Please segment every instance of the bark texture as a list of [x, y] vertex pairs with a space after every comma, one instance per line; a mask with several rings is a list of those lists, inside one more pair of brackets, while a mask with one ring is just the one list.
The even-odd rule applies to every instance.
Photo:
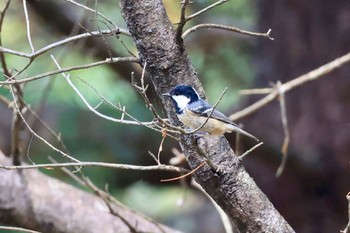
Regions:
[[[232, 150], [224, 137], [210, 138], [201, 138], [196, 140], [191, 136], [182, 136], [181, 145], [191, 168], [196, 168], [204, 159], [197, 152], [204, 154], [220, 169], [221, 174], [217, 175], [206, 165], [201, 168], [194, 174], [197, 181], [228, 215], [238, 228], [239, 232], [295, 232], [293, 230], [260, 190], [252, 179], [246, 172], [240, 161]], [[126, 21], [129, 30], [137, 47], [142, 63], [147, 63], [147, 69], [158, 95], [164, 93], [177, 84], [190, 84], [199, 90], [200, 95], [204, 96], [198, 77], [189, 59], [181, 39], [176, 38], [176, 33], [170, 21], [160, 0], [120, 0], [122, 14]], [[162, 98], [163, 103], [168, 114], [174, 124], [179, 124], [172, 107], [169, 99]]]
[[[43, 232], [58, 233], [68, 232], [81, 233], [95, 233], [133, 232], [121, 218], [111, 214], [105, 203], [99, 198], [60, 181], [45, 175], [36, 170], [10, 170], [0, 169], [0, 222], [4, 224], [15, 225]], [[118, 214], [139, 232], [163, 232], [175, 233], [180, 231], [173, 230], [163, 225], [155, 223], [151, 220], [121, 206], [112, 206]], [[7, 165], [11, 165], [11, 160], [3, 155], [0, 150], [0, 164]]]

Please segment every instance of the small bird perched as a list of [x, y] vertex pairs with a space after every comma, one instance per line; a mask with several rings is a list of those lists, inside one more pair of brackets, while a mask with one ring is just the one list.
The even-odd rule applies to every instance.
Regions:
[[257, 138], [241, 129], [226, 116], [222, 113], [214, 108], [208, 103], [205, 100], [201, 99], [196, 91], [193, 87], [186, 85], [178, 85], [171, 89], [169, 93], [165, 93], [162, 95], [171, 97], [173, 101], [176, 111], [177, 116], [182, 123], [193, 130], [199, 129], [197, 128], [201, 127], [198, 131], [207, 133], [209, 135], [213, 135], [220, 136], [226, 133], [230, 133], [233, 131], [240, 133], [249, 137], [257, 141], [260, 141]]

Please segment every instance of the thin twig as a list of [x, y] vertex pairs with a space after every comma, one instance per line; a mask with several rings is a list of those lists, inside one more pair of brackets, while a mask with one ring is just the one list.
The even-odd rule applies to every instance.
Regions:
[[60, 150], [51, 144], [46, 140], [35, 132], [29, 125], [28, 122], [27, 122], [19, 109], [16, 99], [14, 91], [12, 85], [10, 85], [10, 87], [11, 93], [14, 99], [14, 108], [18, 113], [23, 122], [31, 133], [35, 136], [42, 141], [52, 149], [57, 152], [70, 159], [73, 161], [77, 162], [81, 162], [80, 161], [76, 159], [64, 152]]
[[255, 112], [264, 106], [268, 104], [274, 100], [279, 96], [279, 92], [287, 92], [300, 86], [307, 82], [315, 80], [327, 74], [344, 65], [350, 61], [350, 52], [318, 68], [281, 85], [281, 86], [279, 91], [278, 90], [274, 89], [266, 96], [260, 100], [244, 109], [236, 113], [232, 114], [229, 118], [233, 121], [240, 119], [249, 115]]
[[164, 130], [164, 132], [162, 134], [162, 139], [160, 143], [157, 155], [157, 161], [158, 165], [161, 164], [160, 159], [160, 155], [163, 150], [163, 144], [167, 135], [166, 132], [166, 130]]
[[252, 36], [256, 36], [263, 37], [267, 38], [271, 40], [273, 40], [275, 39], [270, 36], [271, 30], [270, 28], [266, 33], [262, 33], [252, 32], [240, 29], [235, 27], [222, 25], [218, 24], [200, 24], [190, 28], [183, 33], [182, 38], [183, 39], [185, 39], [190, 33], [194, 32], [199, 29], [219, 29], [228, 31], [235, 32], [246, 35]]
[[[6, 12], [9, 6], [10, 2], [10, 0], [6, 0], [4, 8], [0, 11], [0, 49], [2, 45], [2, 30], [3, 22], [5, 15]], [[0, 52], [0, 56], [1, 64], [3, 71], [4, 75], [9, 76], [10, 76], [10, 73], [7, 67], [7, 62], [6, 64], [4, 53]]]
[[346, 226], [345, 229], [340, 231], [342, 233], [350, 233], [350, 191], [346, 196], [346, 198], [348, 202], [348, 219], [349, 217], [348, 222]]
[[207, 161], [204, 161], [194, 169], [191, 171], [181, 176], [176, 177], [174, 178], [166, 179], [162, 179], [161, 182], [166, 182], [173, 181], [177, 180], [182, 179], [192, 174], [196, 171], [203, 166], [204, 166]]
[[[286, 107], [285, 98], [284, 92], [280, 92], [280, 96], [279, 97], [281, 114], [282, 122], [284, 133], [284, 140], [281, 151], [282, 155], [282, 160], [279, 166], [275, 175], [276, 177], [280, 177], [280, 176], [283, 172], [285, 167], [288, 155], [288, 149], [290, 138], [290, 134], [288, 124]], [[277, 83], [277, 87], [279, 90], [281, 86], [281, 82], [279, 80]]]
[[225, 88], [214, 105], [213, 106], [210, 112], [210, 113], [204, 122], [197, 128], [189, 132], [186, 132], [186, 134], [192, 134], [200, 130], [208, 121], [211, 117], [211, 116], [213, 113], [216, 107], [219, 103], [226, 92], [227, 91], [227, 87], [225, 87]]
[[183, 29], [185, 25], [187, 20], [186, 19], [186, 8], [189, 3], [190, 0], [183, 0], [181, 1], [181, 5], [180, 22], [179, 21], [177, 29], [176, 33], [176, 37], [177, 41], [181, 41], [181, 37], [183, 30]]
[[260, 142], [260, 143], [254, 146], [250, 149], [248, 150], [240, 156], [239, 157], [240, 160], [243, 160], [245, 156], [246, 156], [257, 148], [261, 146], [262, 144], [263, 146], [263, 142]]
[[92, 63], [64, 68], [53, 71], [48, 72], [34, 76], [29, 77], [18, 80], [14, 80], [12, 76], [10, 80], [4, 81], [0, 81], [0, 85], [7, 85], [14, 84], [19, 83], [17, 84], [25, 83], [40, 79], [57, 74], [59, 74], [63, 72], [69, 72], [69, 71], [85, 69], [101, 65], [106, 64], [121, 62], [134, 62], [138, 63], [139, 59], [138, 58], [130, 57], [116, 57], [118, 58], [108, 59]]
[[97, 31], [93, 31], [84, 33], [66, 38], [48, 45], [34, 52], [30, 53], [26, 53], [14, 50], [0, 46], [0, 52], [14, 55], [31, 59], [33, 59], [52, 49], [57, 47], [77, 40], [86, 38], [94, 36], [95, 37], [110, 36], [114, 36], [120, 34], [129, 35], [128, 31], [125, 29], [120, 28], [116, 28], [114, 29], [103, 30]]
[[221, 0], [219, 1], [218, 1], [199, 11], [191, 15], [186, 17], [186, 21], [188, 21], [211, 9], [222, 4], [227, 2], [231, 0]]
[[229, 217], [228, 216], [223, 210], [213, 199], [197, 182], [193, 179], [191, 181], [191, 186], [196, 188], [204, 194], [212, 203], [219, 214], [225, 229], [225, 233], [231, 233], [235, 232], [233, 230], [232, 224]]
[[[92, 112], [100, 117], [110, 121], [119, 123], [135, 125], [151, 125], [154, 123], [152, 122], [144, 122], [129, 120], [123, 120], [111, 117], [103, 114], [94, 109], [95, 108], [91, 106], [82, 94], [72, 82], [68, 74], [67, 76], [63, 71], [61, 73], [65, 78], [68, 83], [80, 98], [83, 102], [88, 108]], [[59, 70], [63, 70], [60, 66], [57, 61], [52, 54], [51, 57], [54, 62], [58, 68]]]
[[88, 11], [92, 12], [96, 14], [107, 21], [108, 22], [115, 27], [117, 27], [117, 25], [113, 23], [110, 19], [101, 13], [96, 10], [98, 9], [95, 9], [95, 10], [84, 5], [76, 2], [77, 1], [71, 0], [65, 0], [68, 2], [72, 3], [72, 4], [82, 8]]
[[272, 93], [270, 92], [274, 90], [271, 88], [261, 88], [259, 89], [250, 89], [240, 90], [239, 93], [241, 95], [254, 95], [267, 94]]
[[16, 166], [12, 166], [0, 165], [0, 169], [1, 168], [8, 170], [29, 169], [31, 169], [44, 168], [49, 170], [54, 168], [69, 167], [103, 167], [119, 169], [127, 170], [150, 171], [160, 170], [163, 171], [175, 172], [179, 173], [188, 172], [188, 170], [183, 168], [177, 167], [170, 165], [159, 164], [159, 165], [142, 166], [138, 165], [120, 164], [101, 162], [81, 162], [77, 161], [79, 162], [60, 163], [52, 164], [54, 163], [42, 164], [24, 165]]
[[5, 226], [0, 226], [0, 230], [18, 231], [22, 232], [33, 233], [39, 233], [41, 232], [32, 230], [19, 227]]
[[[168, 134], [169, 133], [185, 133], [185, 132], [182, 128], [178, 127], [168, 124], [167, 120], [161, 118], [157, 112], [153, 105], [150, 101], [146, 93], [147, 89], [148, 89], [148, 85], [144, 86], [144, 80], [147, 64], [147, 62], [145, 62], [142, 73], [140, 81], [140, 87], [135, 80], [134, 74], [132, 71], [131, 76], [131, 83], [133, 87], [134, 87], [144, 100], [146, 104], [146, 107], [152, 112], [154, 119], [153, 121], [159, 124], [155, 124], [162, 130], [159, 131], [162, 131], [166, 126]], [[170, 134], [167, 135], [177, 140], [178, 139], [174, 136]]]
[[27, 36], [28, 40], [32, 53], [36, 52], [35, 51], [32, 41], [31, 37], [30, 26], [30, 21], [28, 13], [26, 0], [23, 0], [23, 5], [25, 17], [27, 32]]

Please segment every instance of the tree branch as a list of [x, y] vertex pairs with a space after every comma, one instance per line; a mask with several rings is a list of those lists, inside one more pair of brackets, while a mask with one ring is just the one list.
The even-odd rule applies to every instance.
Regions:
[[[320, 67], [294, 79], [281, 85], [280, 87], [273, 89], [263, 89], [264, 93], [266, 90], [269, 94], [260, 100], [244, 109], [236, 113], [232, 114], [229, 118], [233, 121], [240, 119], [249, 115], [253, 113], [274, 100], [281, 94], [279, 93], [285, 93], [298, 87], [306, 83], [317, 79], [324, 76], [329, 73], [342, 66], [350, 62], [350, 52]], [[245, 90], [246, 94], [249, 91]], [[258, 92], [255, 89], [254, 92]]]
[[[36, 170], [21, 170], [11, 171], [0, 169], [0, 222], [10, 225], [19, 225], [24, 228], [37, 230], [42, 232], [59, 233], [66, 232], [83, 233], [104, 232], [130, 232], [129, 227], [118, 217], [110, 213], [108, 208], [104, 202], [100, 198], [71, 186], [41, 173]], [[127, 219], [134, 227], [139, 232], [174, 233], [179, 232], [163, 225], [153, 223], [152, 221], [143, 216], [121, 206], [111, 204], [113, 207], [123, 219]], [[0, 164], [10, 165], [11, 161], [3, 155], [0, 150]]]
[[[212, 172], [209, 166], [204, 165], [194, 173], [196, 180], [224, 211], [229, 216], [230, 220], [236, 224], [240, 232], [294, 232], [293, 230], [264, 195], [244, 169], [240, 161], [232, 150], [224, 137], [205, 137], [195, 140], [192, 135], [181, 135], [181, 145], [192, 170], [203, 162], [203, 157], [198, 154], [199, 150], [214, 163], [222, 171], [220, 176]], [[165, 99], [161, 94], [168, 92], [170, 88], [178, 84], [186, 84], [191, 85], [198, 90], [200, 95], [204, 97], [203, 90], [185, 49], [182, 44], [177, 43], [175, 30], [167, 16], [161, 0], [155, 0], [150, 3], [142, 0], [120, 0], [122, 14], [138, 50], [142, 64], [147, 63], [147, 70], [157, 93], [161, 98], [166, 111], [173, 124], [181, 125], [175, 114], [174, 109], [169, 99]]]

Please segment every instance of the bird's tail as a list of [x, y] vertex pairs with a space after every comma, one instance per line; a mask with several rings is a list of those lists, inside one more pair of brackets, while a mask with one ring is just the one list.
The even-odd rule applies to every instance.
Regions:
[[232, 127], [231, 126], [232, 131], [234, 131], [241, 134], [246, 136], [258, 142], [259, 142], [259, 139], [252, 135], [242, 129], [235, 125], [231, 125]]

